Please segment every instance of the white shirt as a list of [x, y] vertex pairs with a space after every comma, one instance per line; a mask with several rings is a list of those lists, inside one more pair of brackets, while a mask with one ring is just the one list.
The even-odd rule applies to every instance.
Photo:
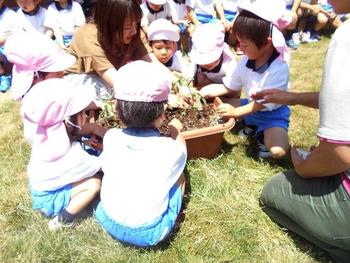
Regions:
[[173, 11], [173, 16], [172, 18], [176, 20], [183, 20], [185, 19], [186, 9], [186, 5], [184, 3], [178, 4], [180, 3], [176, 3], [172, 0], [168, 0], [171, 7], [174, 12]]
[[169, 198], [169, 192], [180, 176], [185, 166], [187, 157], [185, 145], [168, 137], [160, 137], [158, 133], [153, 130], [149, 131], [147, 136], [137, 136], [128, 134], [123, 130], [114, 128], [109, 130], [105, 135], [103, 143], [104, 149], [100, 157], [102, 168], [104, 175], [102, 182], [101, 193], [101, 200], [105, 211], [111, 218], [120, 224], [131, 227], [135, 227], [150, 223], [156, 219], [167, 209]]
[[17, 11], [19, 23], [20, 28], [25, 31], [37, 31], [43, 33], [45, 33], [46, 29], [44, 25], [44, 23], [46, 16], [46, 9], [42, 7], [40, 7], [36, 15], [31, 16], [24, 14], [21, 8], [20, 7]]
[[45, 22], [45, 26], [54, 29], [61, 29], [63, 36], [69, 36], [74, 34], [75, 28], [80, 26], [85, 23], [85, 17], [82, 8], [78, 2], [72, 1], [72, 5], [71, 9], [67, 9], [59, 10], [56, 7], [55, 3], [52, 3], [48, 8]]
[[48, 162], [41, 159], [34, 148], [32, 149], [31, 156], [27, 169], [29, 179], [29, 183], [32, 189], [38, 191], [49, 191], [58, 189], [67, 185], [95, 175], [100, 169], [100, 165], [98, 157], [91, 155], [84, 151], [79, 142], [74, 142], [71, 147], [64, 156], [54, 161]]
[[6, 38], [13, 34], [14, 33], [19, 30], [17, 15], [12, 9], [6, 7], [2, 14], [0, 16], [0, 37]]
[[320, 125], [317, 133], [320, 137], [333, 140], [346, 141], [350, 142], [350, 104], [349, 100], [350, 96], [350, 41], [349, 37], [350, 29], [350, 20], [347, 20], [336, 30], [333, 36], [328, 49], [325, 60], [321, 87], [319, 101]]
[[178, 51], [175, 52], [172, 58], [172, 62], [171, 66], [168, 67], [170, 70], [175, 71], [182, 73], [184, 77], [188, 79], [192, 79], [194, 78], [195, 70], [195, 65], [192, 63], [187, 63], [183, 57], [182, 54], [182, 52], [178, 50]]
[[230, 11], [233, 12], [237, 12], [237, 5], [239, 0], [221, 0], [222, 5], [224, 10]]
[[[261, 73], [254, 71], [246, 66], [248, 60], [248, 56], [243, 56], [239, 62], [237, 66], [235, 71], [231, 75], [227, 75], [223, 78], [223, 82], [226, 87], [233, 90], [238, 91], [243, 88], [246, 95], [250, 102], [251, 100], [252, 102], [251, 95], [254, 91], [255, 92], [268, 89], [277, 88], [283, 90], [288, 90], [289, 74], [289, 65], [283, 61], [279, 58], [274, 59], [267, 69]], [[282, 105], [271, 103], [264, 104], [265, 108], [261, 111], [265, 111], [267, 110], [271, 111], [281, 106]]]
[[153, 14], [150, 11], [147, 6], [147, 0], [140, 5], [143, 15], [141, 21], [141, 26], [147, 26], [153, 22], [155, 20], [161, 18], [168, 19], [173, 17], [174, 12], [169, 3], [167, 2], [163, 5], [162, 6], [164, 10], [160, 12], [157, 12]]
[[222, 54], [223, 54], [223, 60], [219, 72], [208, 72], [202, 71], [200, 67], [199, 66], [199, 70], [196, 72], [200, 72], [204, 73], [207, 78], [214, 83], [218, 83], [219, 84], [223, 83], [223, 78], [226, 76], [231, 76], [236, 68], [237, 64], [232, 53], [229, 48], [225, 43], [225, 47]]
[[211, 15], [213, 16], [215, 11], [214, 8], [214, 0], [186, 0], [186, 6], [188, 6], [194, 9], [194, 13], [202, 14], [207, 15]]

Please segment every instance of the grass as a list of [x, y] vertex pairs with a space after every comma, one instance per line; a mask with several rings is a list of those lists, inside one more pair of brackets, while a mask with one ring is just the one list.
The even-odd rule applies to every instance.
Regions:
[[[64, 230], [54, 234], [50, 233], [47, 228], [48, 220], [32, 210], [27, 185], [26, 168], [30, 155], [30, 148], [22, 136], [22, 127], [18, 103], [12, 102], [7, 95], [0, 95], [0, 151], [2, 155], [0, 161], [0, 262], [316, 262], [329, 260], [324, 253], [307, 242], [277, 226], [261, 210], [258, 203], [259, 195], [264, 184], [271, 176], [291, 167], [289, 157], [283, 160], [266, 162], [258, 159], [255, 145], [237, 138], [238, 127], [226, 133], [222, 151], [212, 160], [199, 160], [189, 161], [186, 170], [188, 189], [184, 220], [178, 232], [170, 242], [151, 249], [138, 249], [120, 244], [103, 231], [93, 218], [88, 218], [75, 228]], [[295, 91], [317, 91], [320, 86], [324, 54], [330, 39], [324, 38], [320, 43], [304, 45], [292, 53], [291, 74], [291, 89]], [[318, 119], [318, 110], [295, 106], [292, 110], [291, 122], [289, 133], [291, 142], [302, 147], [308, 147], [317, 143], [316, 134]]]

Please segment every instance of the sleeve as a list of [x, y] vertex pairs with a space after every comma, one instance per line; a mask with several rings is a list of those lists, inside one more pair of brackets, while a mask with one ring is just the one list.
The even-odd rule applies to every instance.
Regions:
[[85, 21], [85, 16], [82, 9], [81, 5], [77, 2], [73, 2], [74, 8], [75, 10], [74, 25], [79, 27], [80, 26], [84, 24], [86, 20]]
[[141, 26], [148, 26], [149, 24], [148, 14], [149, 14], [148, 10], [145, 3], [143, 3], [142, 5], [141, 3], [142, 17], [141, 22]]
[[57, 13], [51, 5], [50, 5], [46, 11], [44, 22], [44, 26], [50, 28], [55, 29], [60, 28], [60, 26], [57, 20]]
[[238, 65], [231, 69], [231, 73], [229, 70], [223, 78], [223, 83], [225, 86], [225, 87], [234, 91], [239, 91], [242, 89], [243, 85], [242, 79], [241, 77], [242, 71], [242, 67], [246, 67], [245, 66], [247, 59], [243, 57], [239, 63], [238, 64]]

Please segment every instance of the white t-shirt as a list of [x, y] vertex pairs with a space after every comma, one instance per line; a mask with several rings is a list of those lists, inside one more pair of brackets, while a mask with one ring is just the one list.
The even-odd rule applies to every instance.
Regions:
[[188, 6], [194, 9], [194, 13], [198, 14], [211, 15], [213, 16], [215, 12], [214, 7], [214, 0], [186, 0], [186, 6]]
[[102, 182], [101, 195], [101, 199], [105, 212], [114, 220], [120, 224], [131, 227], [136, 227], [152, 222], [162, 214], [167, 209], [169, 197], [169, 192], [182, 173], [186, 163], [186, 146], [168, 137], [160, 137], [158, 131], [154, 130], [149, 130], [141, 136], [126, 134], [129, 129], [123, 130], [114, 128], [109, 130], [105, 135], [103, 141], [104, 149], [101, 155], [101, 164], [104, 175]]
[[91, 155], [84, 151], [79, 142], [74, 142], [71, 147], [63, 157], [51, 162], [43, 161], [39, 156], [34, 148], [32, 149], [31, 156], [27, 169], [30, 187], [34, 190], [39, 191], [49, 191], [58, 189], [67, 185], [95, 175], [100, 169], [100, 163], [98, 157]]
[[153, 22], [155, 20], [161, 18], [168, 19], [173, 17], [174, 13], [174, 12], [169, 3], [167, 1], [163, 6], [162, 4], [163, 11], [157, 12], [153, 14], [152, 14], [147, 5], [147, 1], [145, 2], [143, 2], [140, 6], [142, 10], [143, 15], [141, 21], [141, 26], [147, 26]]
[[46, 19], [44, 25], [47, 27], [54, 29], [61, 29], [63, 36], [69, 36], [74, 34], [75, 28], [80, 26], [85, 23], [85, 17], [82, 9], [79, 3], [72, 1], [72, 5], [71, 9], [67, 9], [59, 10], [56, 7], [55, 3], [53, 3], [48, 7], [47, 12]]
[[176, 3], [172, 0], [168, 0], [171, 7], [174, 12], [173, 13], [173, 17], [171, 18], [178, 20], [183, 20], [185, 19], [186, 9], [186, 5], [184, 3], [178, 4], [180, 3]]
[[210, 72], [204, 71], [199, 67], [197, 72], [201, 72], [204, 73], [207, 78], [214, 83], [222, 84], [223, 82], [223, 78], [226, 76], [231, 76], [235, 70], [237, 65], [236, 61], [234, 57], [227, 44], [225, 44], [225, 47], [222, 54], [223, 54], [223, 58], [219, 72]]
[[237, 12], [237, 5], [239, 0], [221, 0], [222, 6], [223, 4], [223, 9], [229, 11], [233, 12]]
[[178, 51], [175, 52], [172, 58], [172, 62], [171, 66], [168, 66], [169, 69], [173, 71], [176, 71], [182, 73], [184, 77], [188, 79], [192, 79], [194, 78], [195, 70], [195, 65], [192, 63], [186, 62], [182, 55], [182, 52], [178, 50]]
[[350, 20], [347, 20], [335, 31], [326, 54], [319, 100], [320, 123], [317, 135], [326, 139], [350, 142], [350, 104], [349, 100], [350, 96], [350, 41], [349, 37], [350, 29]]
[[20, 28], [25, 31], [37, 31], [43, 33], [45, 33], [46, 29], [44, 25], [44, 22], [46, 18], [46, 9], [42, 7], [40, 7], [38, 11], [35, 15], [32, 16], [24, 14], [21, 8], [20, 7], [17, 11], [19, 23]]
[[[289, 74], [289, 65], [285, 62], [278, 58], [274, 59], [267, 69], [260, 73], [246, 66], [248, 60], [248, 56], [243, 56], [239, 62], [237, 66], [235, 71], [231, 75], [227, 75], [223, 78], [223, 82], [226, 87], [233, 90], [238, 91], [243, 88], [246, 95], [250, 102], [252, 101], [251, 96], [252, 93], [257, 91], [269, 89], [276, 88], [283, 90], [288, 90]], [[271, 111], [281, 106], [282, 105], [271, 103], [267, 103], [263, 105], [266, 107], [262, 111], [270, 110]]]
[[17, 15], [12, 9], [6, 7], [2, 14], [0, 16], [0, 37], [7, 38], [18, 30], [19, 30]]

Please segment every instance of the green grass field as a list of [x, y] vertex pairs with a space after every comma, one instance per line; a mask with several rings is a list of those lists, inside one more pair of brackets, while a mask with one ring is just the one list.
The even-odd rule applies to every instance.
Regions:
[[[185, 216], [178, 232], [170, 242], [152, 249], [139, 249], [120, 244], [103, 231], [93, 218], [86, 219], [76, 227], [53, 233], [49, 232], [47, 226], [48, 220], [32, 210], [27, 184], [26, 167], [30, 154], [30, 148], [22, 136], [22, 127], [18, 103], [12, 102], [7, 94], [0, 94], [0, 197], [0, 262], [11, 262], [320, 262], [325, 262], [329, 260], [324, 253], [300, 238], [287, 232], [272, 222], [260, 209], [258, 201], [259, 195], [264, 184], [271, 176], [291, 167], [290, 159], [266, 162], [258, 159], [256, 145], [240, 139], [237, 135], [238, 127], [226, 133], [222, 151], [214, 159], [189, 161], [186, 169], [188, 181]], [[292, 52], [291, 73], [291, 91], [319, 91], [325, 52], [330, 40], [325, 37], [320, 43], [304, 45]], [[305, 148], [317, 143], [316, 134], [318, 119], [318, 111], [297, 106], [293, 107], [289, 133], [291, 142]]]

